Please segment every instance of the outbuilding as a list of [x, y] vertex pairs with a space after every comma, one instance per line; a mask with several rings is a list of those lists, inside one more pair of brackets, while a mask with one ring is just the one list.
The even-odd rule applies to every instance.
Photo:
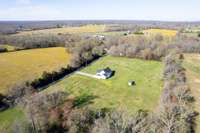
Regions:
[[128, 82], [129, 87], [130, 86], [134, 86], [136, 84], [135, 81], [131, 80], [129, 81]]

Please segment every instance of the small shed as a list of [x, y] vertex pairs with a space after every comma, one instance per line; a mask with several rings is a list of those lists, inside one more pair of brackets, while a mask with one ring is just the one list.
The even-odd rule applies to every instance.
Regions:
[[131, 80], [129, 82], [128, 80], [128, 85], [131, 86], [132, 86], [136, 85], [135, 81]]

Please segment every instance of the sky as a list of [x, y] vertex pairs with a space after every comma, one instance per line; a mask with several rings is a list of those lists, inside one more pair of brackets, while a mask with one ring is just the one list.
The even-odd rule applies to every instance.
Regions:
[[0, 0], [0, 20], [99, 20], [108, 19], [117, 20], [149, 20], [172, 21], [200, 21], [200, 0]]

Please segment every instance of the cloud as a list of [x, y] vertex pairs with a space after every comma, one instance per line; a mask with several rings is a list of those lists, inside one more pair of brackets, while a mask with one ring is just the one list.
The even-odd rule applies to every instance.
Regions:
[[16, 0], [17, 5], [18, 4], [27, 5], [31, 4], [31, 0]]
[[47, 20], [58, 19], [63, 17], [62, 15], [62, 11], [52, 7], [41, 5], [30, 5], [28, 6], [21, 6], [13, 8], [10, 8], [6, 10], [0, 10], [0, 20], [32, 20]]

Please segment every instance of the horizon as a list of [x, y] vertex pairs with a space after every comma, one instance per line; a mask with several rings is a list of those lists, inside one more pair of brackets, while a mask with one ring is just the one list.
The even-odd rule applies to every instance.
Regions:
[[15, 0], [9, 1], [5, 0], [1, 0], [0, 11], [0, 21], [67, 21], [74, 20], [79, 21], [96, 20], [100, 21], [101, 20], [107, 21], [105, 20], [134, 21], [151, 21], [174, 22], [200, 22], [200, 14], [198, 14], [199, 10], [198, 5], [200, 5], [200, 1], [196, 0], [192, 0], [188, 1], [184, 0], [174, 0], [163, 1], [155, 0], [151, 1], [145, 0], [136, 1], [126, 0], [120, 0], [116, 1], [112, 0], [107, 1], [105, 0], [98, 1], [88, 0], [57, 0], [59, 1], [47, 0], [42, 1], [36, 0]]
[[64, 20], [60, 19], [56, 20], [57, 19], [53, 20], [47, 20], [49, 19], [44, 20], [27, 20], [29, 19], [25, 20], [26, 19], [22, 20], [16, 20], [12, 19], [14, 20], [0, 20], [0, 22], [50, 22], [61, 21], [59, 22], [64, 21], [120, 21], [124, 22], [126, 21], [139, 22], [159, 22], [174, 23], [199, 23], [200, 21], [200, 20], [195, 20], [187, 21], [183, 20], [177, 21], [161, 20], [133, 20], [129, 19], [131, 20], [121, 19], [95, 19], [97, 20], [93, 19], [81, 19], [83, 20], [79, 19], [74, 19]]

